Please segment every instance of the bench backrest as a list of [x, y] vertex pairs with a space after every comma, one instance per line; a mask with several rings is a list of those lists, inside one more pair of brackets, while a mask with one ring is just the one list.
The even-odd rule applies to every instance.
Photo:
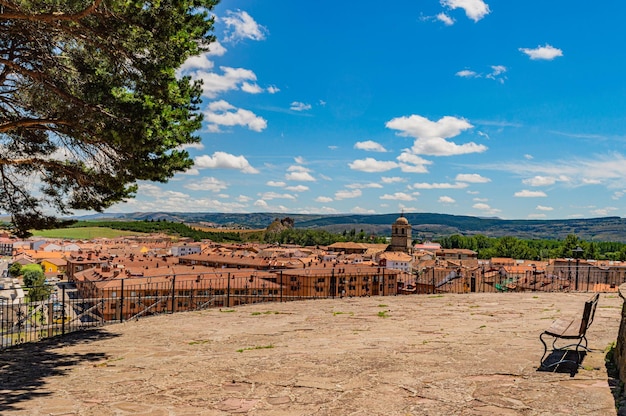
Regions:
[[590, 326], [592, 324], [599, 299], [599, 295], [597, 292], [592, 298], [585, 302], [585, 305], [582, 318], [581, 320], [580, 335], [583, 336], [585, 335], [587, 330]]

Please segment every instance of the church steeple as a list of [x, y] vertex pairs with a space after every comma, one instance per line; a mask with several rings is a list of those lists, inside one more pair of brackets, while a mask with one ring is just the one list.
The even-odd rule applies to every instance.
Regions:
[[400, 215], [392, 225], [391, 251], [400, 251], [408, 253], [412, 253], [412, 238], [411, 236], [412, 226], [404, 216], [403, 211]]

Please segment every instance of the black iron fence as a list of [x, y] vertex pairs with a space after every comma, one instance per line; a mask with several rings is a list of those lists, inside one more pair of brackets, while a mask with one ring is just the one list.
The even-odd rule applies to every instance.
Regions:
[[245, 304], [311, 299], [410, 294], [539, 291], [569, 291], [602, 292], [617, 291], [617, 287], [626, 281], [625, 273], [620, 270], [603, 270], [591, 267], [566, 267], [539, 271], [535, 270], [513, 273], [502, 270], [471, 269], [428, 269], [414, 275], [398, 273], [378, 269], [375, 273], [363, 272], [359, 269], [328, 272], [311, 270], [305, 272], [265, 273], [249, 272], [245, 273], [227, 272], [212, 274], [155, 276], [150, 278], [133, 277], [96, 282], [69, 283], [63, 282], [39, 287], [23, 288], [24, 296], [0, 303], [0, 349], [109, 323], [131, 320], [151, 315], [216, 308], [230, 308]]

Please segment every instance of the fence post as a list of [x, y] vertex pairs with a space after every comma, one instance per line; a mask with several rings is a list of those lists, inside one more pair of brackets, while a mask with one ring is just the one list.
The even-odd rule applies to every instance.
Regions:
[[175, 285], [176, 275], [173, 275], [172, 278], [172, 284], [171, 295], [172, 299], [171, 304], [171, 313], [174, 313], [175, 311]]
[[434, 295], [435, 291], [435, 269], [433, 266], [432, 273], [432, 284], [433, 292], [432, 292]]
[[387, 267], [382, 267], [382, 283], [381, 281], [382, 287], [382, 296], [385, 296], [385, 285], [386, 287], [385, 280], [385, 268]]
[[283, 301], [283, 272], [281, 269], [280, 274], [280, 303], [284, 302]]
[[65, 307], [66, 307], [65, 302], [65, 285], [63, 285], [62, 288], [62, 299], [61, 303], [62, 307], [61, 313], [62, 325], [62, 335], [65, 335], [65, 320], [66, 316]]
[[227, 300], [225, 307], [230, 307], [230, 300], [231, 284], [230, 271], [227, 275], [227, 296], [226, 300]]
[[119, 309], [119, 319], [120, 323], [123, 322], [123, 317], [124, 297], [124, 287], [125, 279], [122, 279], [121, 282], [121, 289]]

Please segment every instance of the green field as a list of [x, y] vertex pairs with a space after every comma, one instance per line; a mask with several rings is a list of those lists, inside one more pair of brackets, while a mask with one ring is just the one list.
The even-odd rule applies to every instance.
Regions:
[[146, 235], [143, 233], [131, 231], [118, 230], [102, 227], [81, 227], [79, 228], [67, 228], [44, 230], [31, 230], [32, 235], [38, 237], [68, 239], [82, 239], [86, 240], [96, 238], [112, 238], [128, 236]]

